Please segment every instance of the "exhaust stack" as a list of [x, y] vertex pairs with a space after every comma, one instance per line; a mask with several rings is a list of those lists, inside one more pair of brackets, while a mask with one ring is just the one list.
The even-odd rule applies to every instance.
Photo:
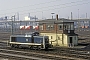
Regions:
[[58, 13], [56, 16], [56, 20], [58, 20]]

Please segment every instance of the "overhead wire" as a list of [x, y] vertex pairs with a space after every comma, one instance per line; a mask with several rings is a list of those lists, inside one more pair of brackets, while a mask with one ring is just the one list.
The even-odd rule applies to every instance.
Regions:
[[[52, 8], [52, 9], [43, 10], [43, 11], [48, 11], [49, 10], [61, 9], [62, 8], [70, 7], [70, 6], [77, 6], [77, 5], [87, 4], [87, 3], [90, 3], [90, 2], [87, 2], [87, 3], [81, 3], [82, 4], [70, 5], [70, 6], [60, 7], [60, 8]], [[49, 6], [49, 7], [59, 6], [59, 5], [67, 5], [67, 4], [77, 3], [77, 2], [82, 2], [86, 0], [82, 0], [82, 1], [70, 2], [71, 3], [59, 4], [59, 5], [53, 5], [53, 6]], [[30, 13], [42, 12], [42, 11], [30, 12]], [[25, 13], [21, 13], [21, 15], [25, 14]], [[11, 13], [15, 13], [15, 12], [11, 12]], [[45, 7], [42, 7], [42, 8], [45, 8]], [[30, 10], [33, 10], [33, 9], [30, 9]], [[26, 11], [29, 11], [29, 10], [26, 10]], [[23, 11], [20, 11], [20, 12], [23, 12]], [[8, 14], [10, 14], [9, 12]], [[47, 8], [47, 7], [46, 7]], [[39, 9], [40, 9], [40, 8]], [[25, 11], [25, 10], [24, 11]], [[1, 14], [0, 15], [1, 15]]]
[[[27, 7], [38, 5], [50, 3], [58, 1], [57, 0], [53, 0], [55, 1], [52, 1], [41, 3], [36, 4], [32, 5], [25, 6], [14, 8], [9, 9], [1, 10], [0, 11], [4, 11], [9, 10], [18, 9], [22, 8]], [[59, 1], [61, 0], [58, 0]]]
[[[84, 3], [72, 5], [63, 7], [55, 8], [44, 10], [42, 10], [45, 11], [52, 10], [64, 8], [75, 6], [86, 4], [90, 3], [90, 2], [86, 2], [88, 3]], [[32, 12], [30, 13], [42, 12], [42, 11], [36, 11], [37, 12]], [[22, 13], [21, 15], [24, 14], [26, 13]]]
[[[80, 1], [79, 1], [67, 3], [55, 5], [44, 7], [37, 8], [26, 10], [24, 10], [20, 11], [20, 12], [33, 10], [38, 9], [39, 9], [43, 8], [41, 9], [51, 7], [64, 5], [69, 4], [77, 3], [78, 2], [82, 2], [82, 0]], [[83, 0], [84, 1], [86, 0]]]

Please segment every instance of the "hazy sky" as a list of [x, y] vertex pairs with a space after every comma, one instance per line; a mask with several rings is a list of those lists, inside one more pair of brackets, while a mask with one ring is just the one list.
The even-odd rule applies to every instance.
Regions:
[[70, 18], [71, 11], [73, 14], [73, 18], [78, 18], [78, 11], [79, 13], [79, 17], [84, 18], [86, 18], [86, 12], [87, 14], [87, 18], [90, 18], [90, 0], [0, 0], [0, 17], [8, 16], [11, 17], [13, 15], [17, 15], [17, 13], [19, 13], [20, 19], [24, 19], [24, 17], [28, 15], [30, 13], [31, 16], [35, 16], [36, 15], [39, 19], [46, 18], [51, 18], [52, 15], [51, 14], [53, 11], [55, 13], [54, 16], [55, 19], [55, 15], [58, 14], [59, 16], [59, 18], [68, 18], [69, 17]]

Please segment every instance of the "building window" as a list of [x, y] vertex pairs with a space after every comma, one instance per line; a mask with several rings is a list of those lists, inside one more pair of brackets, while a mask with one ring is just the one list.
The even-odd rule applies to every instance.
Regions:
[[63, 29], [63, 24], [58, 24], [58, 29], [61, 30]]
[[54, 24], [51, 25], [49, 24], [46, 25], [46, 30], [54, 30]]
[[40, 25], [39, 28], [41, 30], [43, 30], [43, 25]]
[[74, 30], [74, 25], [75, 24], [71, 23], [71, 30]]
[[46, 30], [50, 30], [50, 25], [46, 25]]
[[54, 30], [54, 25], [51, 25], [51, 30]]
[[64, 30], [68, 30], [68, 25], [66, 24], [64, 24]]
[[70, 23], [68, 23], [67, 26], [67, 30], [70, 30]]
[[64, 30], [74, 30], [74, 23], [67, 23], [65, 24], [64, 25]]
[[67, 25], [64, 25], [64, 30], [67, 30]]

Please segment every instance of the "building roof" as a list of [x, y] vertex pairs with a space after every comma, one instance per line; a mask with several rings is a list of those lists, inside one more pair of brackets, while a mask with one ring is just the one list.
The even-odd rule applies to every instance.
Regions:
[[90, 19], [73, 19], [73, 21], [90, 21]]
[[71, 20], [62, 18], [57, 20], [56, 19], [52, 19], [40, 20], [39, 23], [55, 23], [66, 22], [74, 22]]

